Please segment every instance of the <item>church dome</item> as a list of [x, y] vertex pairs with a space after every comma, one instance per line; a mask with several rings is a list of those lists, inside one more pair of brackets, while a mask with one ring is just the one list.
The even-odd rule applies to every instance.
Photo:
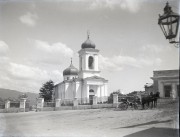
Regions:
[[89, 34], [87, 39], [83, 44], [82, 42], [81, 48], [83, 49], [87, 48], [91, 48], [95, 49], [95, 45], [89, 38]]
[[78, 69], [76, 68], [72, 65], [72, 60], [70, 66], [63, 71], [63, 76], [68, 75], [78, 75]]

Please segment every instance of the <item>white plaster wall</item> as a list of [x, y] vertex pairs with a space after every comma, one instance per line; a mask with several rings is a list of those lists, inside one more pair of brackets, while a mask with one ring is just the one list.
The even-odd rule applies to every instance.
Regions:
[[99, 71], [98, 65], [99, 67], [98, 60], [98, 55], [94, 55], [94, 61], [95, 59], [94, 66], [95, 71]]
[[104, 97], [105, 95], [105, 91], [104, 90], [105, 88], [104, 87], [106, 86], [102, 85], [101, 88], [101, 97]]
[[85, 78], [95, 76], [100, 76], [100, 72], [85, 72], [81, 71], [79, 74], [80, 79], [81, 78]]
[[81, 91], [82, 85], [81, 87], [81, 82], [76, 82], [76, 84], [75, 89], [76, 87], [75, 94], [76, 99], [77, 98], [81, 98]]
[[164, 93], [164, 86], [162, 82], [160, 81], [158, 81], [158, 90], [160, 93], [160, 97], [164, 97], [165, 96]]
[[108, 86], [106, 82], [104, 85], [105, 96], [109, 96], [108, 90]]

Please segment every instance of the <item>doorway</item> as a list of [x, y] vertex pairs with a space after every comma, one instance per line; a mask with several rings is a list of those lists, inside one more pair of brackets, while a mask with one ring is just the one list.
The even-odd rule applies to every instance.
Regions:
[[91, 106], [93, 103], [93, 99], [94, 95], [89, 95], [89, 102]]
[[171, 85], [165, 85], [164, 88], [165, 97], [170, 97], [171, 91], [172, 93], [172, 89]]

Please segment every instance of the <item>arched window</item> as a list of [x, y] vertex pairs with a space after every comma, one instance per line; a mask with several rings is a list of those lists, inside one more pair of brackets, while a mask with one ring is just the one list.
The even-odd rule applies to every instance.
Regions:
[[92, 89], [90, 89], [89, 92], [94, 92], [94, 90]]
[[94, 65], [94, 60], [92, 56], [89, 56], [88, 65], [89, 69], [93, 69]]

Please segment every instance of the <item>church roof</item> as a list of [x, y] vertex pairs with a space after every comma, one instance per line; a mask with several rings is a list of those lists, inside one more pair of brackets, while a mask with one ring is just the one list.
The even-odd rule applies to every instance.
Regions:
[[104, 78], [97, 76], [91, 76], [93, 77], [88, 77], [83, 80], [98, 80], [109, 81]]
[[94, 42], [91, 41], [89, 37], [89, 34], [87, 39], [83, 44], [82, 42], [81, 48], [83, 49], [90, 48], [95, 49], [95, 45]]
[[71, 59], [71, 63], [70, 66], [63, 71], [63, 76], [68, 75], [78, 75], [78, 69], [73, 66], [72, 61]]

